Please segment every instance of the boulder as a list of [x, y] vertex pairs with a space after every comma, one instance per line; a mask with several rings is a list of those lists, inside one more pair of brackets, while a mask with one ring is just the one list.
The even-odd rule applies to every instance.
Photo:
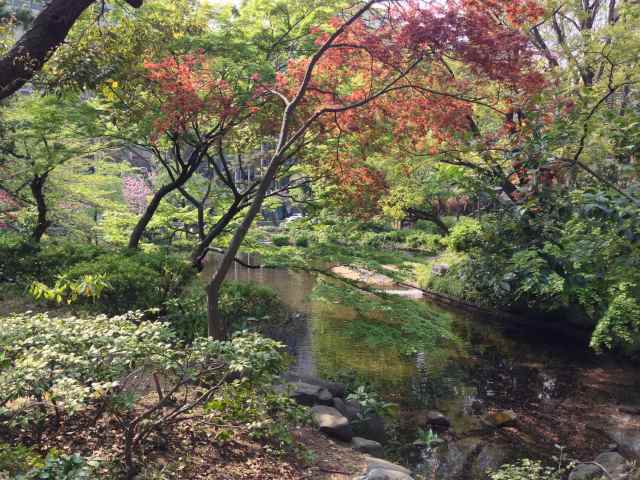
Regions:
[[447, 430], [451, 425], [450, 421], [445, 415], [438, 411], [433, 410], [427, 412], [425, 422], [426, 426], [434, 428], [434, 430], [441, 431]]
[[333, 397], [337, 397], [344, 398], [346, 394], [346, 386], [340, 383], [323, 380], [313, 376], [301, 375], [290, 373], [288, 373], [282, 376], [287, 381], [293, 383], [300, 382], [318, 386], [319, 387], [327, 389]]
[[502, 410], [495, 412], [491, 412], [485, 415], [482, 419], [483, 422], [490, 427], [499, 428], [511, 426], [517, 422], [517, 415], [511, 410]]
[[384, 444], [387, 440], [384, 420], [380, 415], [372, 414], [363, 419], [358, 418], [352, 421], [355, 433], [359, 436], [377, 441]]
[[607, 428], [605, 431], [609, 438], [618, 445], [618, 450], [627, 457], [634, 460], [640, 460], [640, 430], [628, 425], [623, 425], [621, 426], [618, 425]]
[[348, 419], [333, 407], [323, 406], [314, 406], [312, 409], [312, 417], [314, 424], [318, 427], [320, 431], [328, 435], [343, 441], [350, 441], [353, 437], [353, 431]]
[[384, 450], [381, 444], [375, 441], [360, 437], [354, 437], [352, 440], [352, 448], [357, 451], [363, 453], [378, 457], [384, 456]]
[[329, 406], [333, 406], [333, 397], [329, 390], [325, 389], [326, 388], [321, 388], [317, 396], [317, 404], [322, 405]]
[[603, 466], [615, 480], [625, 478], [628, 468], [628, 464], [625, 458], [617, 452], [606, 452], [596, 456], [595, 462]]
[[345, 400], [339, 397], [333, 397], [333, 406], [345, 416], [352, 422], [356, 421], [361, 417], [362, 408], [359, 402], [351, 400]]
[[464, 471], [465, 466], [469, 466], [474, 456], [482, 446], [482, 440], [477, 437], [470, 437], [455, 442], [451, 442], [436, 449], [435, 454], [438, 466], [437, 471], [436, 478], [451, 480], [455, 480], [460, 479]]
[[432, 267], [432, 274], [436, 276], [441, 276], [445, 274], [449, 271], [449, 267], [450, 268], [448, 264], [434, 264]]
[[599, 480], [605, 475], [600, 468], [594, 465], [590, 464], [580, 464], [575, 467], [572, 471], [569, 476], [569, 480]]
[[403, 466], [395, 464], [386, 460], [368, 455], [365, 459], [367, 466], [367, 473], [368, 473], [374, 470], [381, 470], [394, 471], [402, 473], [408, 476], [411, 476], [411, 471]]
[[317, 404], [323, 388], [312, 384], [301, 382], [288, 384], [290, 391], [290, 397], [295, 400], [298, 404], [308, 406], [313, 406]]
[[597, 456], [593, 463], [578, 464], [570, 474], [569, 480], [599, 480], [605, 478], [605, 474], [601, 468], [596, 463], [602, 466], [607, 472], [612, 480], [622, 480], [627, 478], [628, 465], [626, 460], [623, 456], [616, 452], [606, 452]]
[[361, 480], [413, 480], [411, 476], [405, 473], [393, 470], [375, 469], [368, 472]]
[[619, 408], [620, 412], [629, 414], [634, 415], [640, 415], [640, 406], [623, 406]]
[[491, 471], [495, 471], [499, 469], [499, 467], [515, 459], [513, 449], [509, 445], [502, 443], [488, 443], [480, 449], [478, 454], [473, 461], [470, 471], [471, 473], [471, 478], [478, 479], [487, 478], [487, 472]]

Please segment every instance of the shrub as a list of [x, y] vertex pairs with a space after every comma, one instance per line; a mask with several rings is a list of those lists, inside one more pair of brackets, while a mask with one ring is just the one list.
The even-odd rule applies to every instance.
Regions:
[[295, 239], [295, 246], [303, 248], [307, 248], [309, 245], [309, 238], [305, 236], [300, 236]]
[[[139, 313], [124, 316], [108, 318], [104, 316], [83, 319], [74, 317], [51, 318], [45, 314], [13, 316], [1, 319], [3, 328], [0, 332], [0, 416], [9, 419], [8, 425], [28, 429], [41, 424], [50, 425], [49, 416], [56, 415], [59, 425], [65, 425], [65, 417], [87, 414], [96, 422], [95, 412], [108, 412], [116, 418], [114, 424], [121, 430], [115, 437], [124, 443], [117, 449], [122, 452], [127, 478], [132, 477], [136, 469], [135, 455], [153, 430], [166, 429], [188, 418], [193, 409], [202, 406], [223, 390], [227, 396], [244, 385], [250, 384], [266, 388], [286, 367], [281, 344], [255, 334], [242, 334], [225, 343], [202, 337], [186, 348], [176, 341], [175, 333], [164, 323], [143, 321]], [[61, 457], [45, 464], [44, 475], [25, 478], [91, 478], [82, 476], [56, 477], [58, 472], [77, 466], [82, 473], [84, 466], [74, 457]], [[157, 381], [157, 398], [153, 400], [135, 379], [162, 375], [162, 381]], [[23, 407], [7, 407], [17, 400], [22, 400]], [[42, 408], [46, 401], [54, 408]], [[225, 382], [229, 377], [235, 378], [234, 382]]]
[[[261, 324], [268, 323], [279, 323], [286, 320], [287, 309], [272, 288], [254, 283], [249, 283], [226, 281], [222, 287], [219, 302], [220, 313], [234, 330], [253, 329], [260, 330]], [[165, 320], [170, 323], [180, 337], [189, 342], [198, 337], [207, 335], [207, 300], [205, 290], [199, 284], [178, 298], [169, 299], [166, 303], [167, 309]]]
[[463, 217], [451, 228], [447, 240], [449, 247], [457, 251], [466, 251], [475, 246], [479, 245], [481, 241], [482, 230], [480, 222], [472, 218], [467, 217]]
[[515, 464], [509, 464], [501, 466], [497, 472], [490, 473], [491, 480], [562, 480], [565, 469], [546, 466], [540, 462], [527, 459], [523, 459]]
[[98, 256], [105, 253], [105, 249], [95, 246], [71, 242], [55, 243], [48, 243], [37, 245], [26, 242], [14, 236], [0, 235], [0, 282], [14, 282], [26, 286], [37, 280], [46, 283], [52, 283], [58, 275], [77, 263], [92, 260]]
[[272, 238], [272, 243], [276, 246], [280, 247], [283, 246], [287, 246], [290, 244], [290, 240], [289, 236], [285, 235], [274, 235]]
[[18, 477], [36, 468], [44, 466], [44, 462], [40, 456], [30, 448], [22, 445], [11, 446], [10, 444], [0, 443], [0, 479], [2, 479], [4, 474], [13, 479]]
[[63, 273], [65, 278], [71, 281], [78, 281], [89, 275], [103, 275], [109, 286], [103, 293], [92, 308], [107, 314], [121, 314], [129, 310], [154, 308], [162, 306], [166, 300], [178, 294], [183, 286], [195, 273], [191, 266], [180, 258], [174, 257], [162, 252], [158, 253], [127, 252], [104, 254], [90, 261], [78, 263]]

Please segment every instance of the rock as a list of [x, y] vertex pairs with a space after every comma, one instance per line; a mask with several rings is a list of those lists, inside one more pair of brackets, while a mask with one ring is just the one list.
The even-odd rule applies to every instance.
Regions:
[[352, 440], [352, 448], [357, 451], [363, 453], [375, 456], [380, 457], [384, 456], [384, 450], [381, 444], [378, 442], [360, 437], [354, 437]]
[[600, 464], [607, 470], [614, 480], [624, 479], [628, 469], [628, 465], [626, 460], [623, 456], [616, 452], [606, 452], [596, 456], [595, 462]]
[[333, 406], [333, 397], [329, 390], [322, 388], [318, 393], [317, 398], [317, 402], [319, 405], [332, 406]]
[[619, 408], [620, 412], [629, 414], [634, 415], [640, 415], [640, 406], [623, 406]]
[[312, 408], [312, 416], [314, 424], [318, 427], [320, 431], [328, 435], [344, 441], [350, 441], [353, 437], [353, 431], [348, 419], [333, 407], [323, 406], [316, 406]]
[[588, 464], [580, 464], [573, 469], [569, 476], [569, 480], [598, 480], [603, 477], [603, 473], [601, 469], [594, 465]]
[[438, 411], [433, 410], [427, 412], [426, 417], [426, 425], [432, 427], [436, 430], [443, 431], [449, 428], [451, 424], [450, 420], [443, 414]]
[[337, 397], [344, 398], [346, 394], [346, 386], [340, 383], [327, 381], [314, 377], [305, 375], [301, 375], [290, 373], [288, 373], [282, 376], [287, 381], [293, 383], [300, 382], [318, 386], [327, 389], [333, 397]]
[[[623, 456], [616, 452], [606, 452], [597, 456], [594, 462], [604, 467], [612, 480], [622, 480], [627, 478], [628, 465], [626, 460]], [[589, 463], [584, 463], [576, 466], [569, 476], [569, 480], [599, 480], [605, 478], [605, 474], [599, 466]]]
[[486, 414], [482, 419], [484, 423], [491, 427], [498, 428], [507, 427], [512, 425], [517, 422], [517, 415], [511, 410], [501, 410], [503, 411], [494, 412]]
[[438, 463], [437, 473], [436, 478], [452, 480], [460, 478], [464, 471], [465, 465], [469, 465], [473, 457], [482, 446], [482, 440], [477, 437], [471, 437], [458, 441], [449, 443], [438, 448], [435, 453]]
[[437, 276], [441, 276], [445, 274], [449, 271], [449, 267], [450, 268], [448, 264], [434, 264], [432, 267], [432, 274]]
[[357, 418], [353, 422], [353, 426], [355, 433], [359, 436], [377, 441], [384, 444], [387, 439], [384, 420], [380, 415], [372, 414], [364, 419]]
[[410, 476], [412, 471], [400, 465], [398, 465], [383, 459], [371, 456], [367, 456], [365, 460], [367, 464], [367, 473], [368, 473], [374, 470], [379, 470], [396, 471], [404, 474]]
[[618, 445], [618, 450], [624, 455], [631, 459], [640, 460], [640, 430], [630, 425], [625, 425], [621, 426], [617, 425], [604, 430], [609, 438]]
[[333, 406], [352, 422], [358, 420], [361, 412], [361, 406], [358, 402], [349, 400], [345, 401], [345, 400], [339, 397], [333, 397]]
[[413, 480], [411, 476], [402, 472], [392, 470], [378, 469], [374, 469], [367, 473], [361, 480]]
[[481, 448], [477, 456], [473, 461], [470, 472], [471, 472], [471, 478], [478, 479], [487, 478], [487, 472], [496, 470], [505, 463], [509, 463], [513, 459], [514, 455], [512, 448], [508, 445], [501, 443], [488, 443]]
[[318, 403], [323, 388], [318, 386], [302, 382], [297, 382], [289, 384], [290, 392], [290, 397], [294, 399], [299, 404], [307, 406], [312, 406]]

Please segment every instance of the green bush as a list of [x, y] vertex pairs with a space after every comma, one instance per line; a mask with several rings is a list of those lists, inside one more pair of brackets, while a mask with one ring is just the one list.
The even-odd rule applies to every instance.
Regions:
[[47, 243], [37, 245], [24, 241], [20, 238], [3, 234], [0, 238], [0, 282], [14, 282], [22, 286], [26, 286], [37, 280], [46, 283], [52, 283], [57, 276], [77, 263], [92, 260], [98, 256], [105, 253], [105, 249], [92, 245], [88, 245], [75, 242]]
[[13, 446], [5, 443], [0, 443], [0, 479], [3, 478], [3, 474], [13, 479], [18, 477], [36, 468], [44, 466], [44, 462], [40, 456], [30, 448], [22, 445]]
[[90, 261], [80, 262], [64, 272], [65, 277], [70, 280], [79, 280], [88, 275], [103, 275], [109, 286], [102, 294], [95, 304], [88, 304], [94, 309], [107, 314], [121, 314], [130, 310], [144, 309], [160, 307], [171, 297], [178, 295], [183, 286], [196, 274], [192, 267], [182, 259], [163, 253], [124, 252], [103, 254]]
[[289, 236], [285, 235], [274, 235], [272, 238], [272, 243], [276, 246], [280, 247], [283, 246], [287, 246], [290, 244], [290, 240]]
[[466, 251], [475, 246], [478, 246], [481, 242], [482, 228], [480, 222], [475, 219], [467, 217], [463, 217], [451, 228], [447, 240], [449, 247], [457, 251]]
[[562, 468], [558, 468], [546, 466], [540, 462], [527, 459], [524, 459], [515, 464], [509, 464], [501, 466], [496, 472], [489, 473], [491, 480], [560, 480], [564, 478], [565, 470]]
[[305, 236], [300, 236], [295, 239], [295, 246], [303, 248], [307, 248], [309, 245], [309, 238]]
[[[261, 325], [267, 322], [271, 324], [285, 321], [287, 316], [287, 309], [272, 288], [254, 283], [249, 283], [228, 281], [223, 283], [219, 301], [220, 313], [233, 330], [254, 329], [260, 330]], [[170, 323], [180, 338], [190, 342], [195, 338], [207, 335], [207, 299], [205, 290], [198, 284], [180, 297], [171, 299], [166, 302], [167, 312], [164, 320]]]

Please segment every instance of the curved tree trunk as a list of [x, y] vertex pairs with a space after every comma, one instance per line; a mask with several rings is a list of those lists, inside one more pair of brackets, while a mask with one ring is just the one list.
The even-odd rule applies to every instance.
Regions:
[[435, 224], [442, 234], [446, 236], [449, 232], [449, 228], [447, 226], [437, 214], [435, 211], [429, 211], [416, 208], [408, 208], [406, 210], [408, 217], [412, 220], [424, 220], [429, 221]]
[[218, 237], [235, 217], [241, 209], [238, 202], [234, 202], [232, 205], [223, 216], [209, 231], [206, 235], [204, 235], [192, 253], [191, 257], [193, 265], [195, 266], [198, 271], [202, 271], [203, 267], [204, 258], [208, 249], [213, 241]]
[[[4, 56], [0, 57], [0, 99], [8, 97], [25, 85], [44, 64], [63, 41], [78, 18], [96, 0], [49, 0], [34, 21], [31, 27]], [[125, 0], [132, 6], [137, 8], [142, 5], [143, 0]]]
[[228, 326], [220, 314], [219, 307], [219, 301], [220, 289], [229, 270], [234, 261], [244, 239], [261, 208], [269, 187], [273, 181], [280, 166], [281, 159], [278, 157], [272, 159], [271, 163], [262, 179], [247, 213], [234, 235], [211, 281], [207, 286], [208, 308], [208, 335], [216, 339], [225, 339], [228, 335]]
[[44, 188], [48, 175], [47, 173], [43, 175], [34, 177], [30, 184], [31, 192], [36, 203], [37, 211], [37, 221], [31, 236], [31, 240], [36, 243], [39, 243], [51, 223], [51, 222], [47, 217], [48, 210], [45, 199]]

